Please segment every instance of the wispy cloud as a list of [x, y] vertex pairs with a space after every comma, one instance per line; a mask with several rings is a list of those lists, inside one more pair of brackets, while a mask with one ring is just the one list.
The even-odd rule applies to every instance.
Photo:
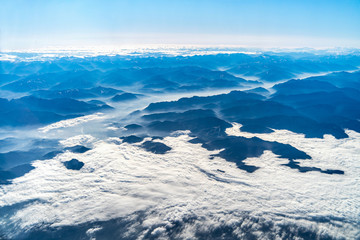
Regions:
[[72, 127], [86, 122], [105, 118], [105, 115], [102, 113], [95, 113], [97, 114], [86, 115], [86, 116], [70, 119], [65, 120], [54, 123], [38, 129], [40, 132], [45, 133], [50, 132], [48, 131], [56, 129]]

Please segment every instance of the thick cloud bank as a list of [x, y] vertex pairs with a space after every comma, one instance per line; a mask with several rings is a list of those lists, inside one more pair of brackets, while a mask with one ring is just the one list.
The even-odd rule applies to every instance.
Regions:
[[[78, 136], [61, 143], [68, 146], [86, 142], [93, 149], [81, 154], [67, 151], [50, 160], [33, 162], [35, 169], [22, 177], [15, 179], [11, 185], [2, 186], [0, 193], [0, 212], [4, 214], [0, 221], [0, 231], [6, 238], [17, 238], [22, 233], [35, 229], [42, 230], [116, 219], [121, 219], [127, 223], [126, 227], [118, 227], [117, 238], [172, 238], [177, 237], [186, 238], [219, 236], [244, 239], [259, 238], [265, 239], [307, 237], [318, 239], [333, 238], [355, 239], [359, 237], [359, 219], [360, 214], [358, 204], [360, 198], [359, 183], [360, 170], [357, 160], [360, 156], [359, 146], [360, 134], [348, 130], [349, 139], [336, 139], [326, 135], [324, 139], [312, 139], [287, 131], [276, 131], [270, 134], [251, 134], [240, 132], [238, 124], [226, 130], [228, 134], [248, 137], [255, 135], [266, 140], [274, 140], [284, 143], [288, 143], [312, 156], [312, 160], [300, 160], [303, 167], [310, 161], [312, 166], [344, 170], [344, 175], [331, 175], [318, 172], [300, 172], [282, 165], [288, 162], [267, 151], [259, 158], [250, 158], [244, 161], [261, 168], [253, 173], [249, 173], [236, 167], [235, 163], [228, 162], [221, 158], [211, 156], [219, 151], [208, 151], [199, 144], [188, 143], [191, 139], [186, 132], [179, 132], [156, 142], [162, 142], [172, 149], [165, 154], [155, 154], [147, 151], [141, 147], [142, 142], [132, 144], [124, 143], [118, 138], [110, 138], [105, 141], [96, 139], [90, 136]], [[72, 159], [77, 159], [85, 164], [79, 171], [68, 170], [63, 163]], [[86, 235], [90, 240], [100, 234], [104, 226], [90, 226], [86, 231]]]

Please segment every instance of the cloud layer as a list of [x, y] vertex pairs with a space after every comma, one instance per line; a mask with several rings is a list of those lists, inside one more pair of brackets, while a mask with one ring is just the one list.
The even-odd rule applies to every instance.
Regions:
[[[356, 159], [360, 157], [359, 145], [360, 134], [348, 130], [350, 138], [338, 140], [330, 136], [320, 139], [306, 139], [303, 135], [284, 131], [276, 131], [271, 134], [255, 134], [265, 140], [274, 140], [284, 143], [289, 143], [312, 156], [313, 160], [302, 160], [300, 164], [306, 166], [307, 162], [317, 167], [343, 169], [346, 175], [331, 175], [314, 172], [301, 173], [296, 170], [280, 165], [288, 162], [267, 151], [259, 158], [249, 158], [245, 162], [260, 167], [255, 173], [248, 173], [237, 168], [234, 164], [217, 157], [210, 159], [212, 154], [217, 153], [208, 151], [197, 144], [187, 143], [191, 139], [186, 133], [173, 135], [160, 141], [172, 148], [166, 155], [158, 155], [147, 152], [136, 144], [116, 144], [113, 138], [105, 141], [96, 139], [90, 136], [77, 136], [61, 143], [67, 146], [85, 142], [94, 148], [82, 154], [66, 152], [50, 160], [33, 162], [35, 169], [24, 176], [14, 180], [13, 184], [1, 187], [0, 196], [0, 205], [3, 209], [10, 206], [21, 206], [1, 219], [0, 233], [7, 231], [8, 237], [14, 237], [20, 230], [25, 231], [33, 228], [56, 227], [75, 225], [87, 222], [102, 221], [124, 217], [135, 217], [138, 212], [146, 212], [145, 217], [141, 223], [134, 222], [130, 231], [140, 224], [143, 230], [138, 233], [140, 237], [149, 234], [160, 237], [165, 235], [166, 230], [176, 222], [183, 222], [186, 226], [179, 234], [183, 237], [191, 237], [195, 231], [210, 230], [222, 225], [237, 226], [233, 229], [240, 239], [245, 224], [257, 237], [266, 236], [261, 223], [270, 222], [274, 225], [271, 231], [280, 236], [280, 226], [286, 224], [299, 226], [313, 231], [322, 236], [354, 238], [359, 237], [358, 225], [360, 213], [357, 202], [360, 198], [359, 183], [360, 170]], [[62, 163], [74, 158], [86, 163], [80, 171], [67, 170]], [[228, 134], [249, 137], [254, 135], [240, 132], [237, 125], [227, 130]], [[190, 223], [184, 221], [192, 217], [197, 218]], [[95, 233], [89, 228], [89, 237], [93, 237]]]

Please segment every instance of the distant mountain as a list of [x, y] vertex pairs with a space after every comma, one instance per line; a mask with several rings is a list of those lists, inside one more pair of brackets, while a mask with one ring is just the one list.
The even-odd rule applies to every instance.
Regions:
[[45, 99], [39, 98], [32, 96], [28, 96], [17, 99], [10, 100], [4, 99], [0, 99], [0, 112], [3, 116], [0, 121], [0, 126], [18, 126], [39, 125], [46, 124], [70, 118], [78, 117], [84, 114], [108, 109], [112, 108], [107, 105], [100, 105], [92, 104], [67, 98]]
[[299, 54], [275, 55], [272, 53], [255, 56], [246, 62], [241, 62], [227, 71], [230, 73], [235, 74], [239, 74], [247, 76], [254, 76], [258, 77], [263, 81], [274, 82], [294, 78], [297, 74], [308, 73], [316, 73], [332, 71], [355, 70], [360, 64], [357, 57], [349, 56], [343, 57], [342, 59], [331, 56], [318, 56], [310, 54], [307, 56]]
[[99, 81], [101, 75], [101, 71], [97, 71], [65, 71], [45, 73], [37, 73], [26, 76], [21, 78], [17, 80], [2, 86], [2, 89], [11, 91], [16, 92], [27, 92], [32, 91], [52, 88], [54, 90], [61, 90], [75, 88], [90, 88], [95, 86]]
[[[338, 96], [331, 93], [314, 93], [310, 96], [296, 95], [279, 95], [267, 100], [258, 95], [254, 94], [239, 92], [232, 92], [228, 94], [218, 95], [207, 97], [201, 97], [183, 98], [177, 101], [169, 102], [151, 103], [143, 112], [165, 112], [154, 114], [145, 114], [142, 118], [148, 121], [154, 121], [149, 127], [154, 129], [161, 130], [168, 129], [168, 131], [192, 129], [184, 125], [186, 119], [216, 116], [212, 110], [217, 110], [225, 120], [238, 122], [244, 125], [242, 130], [253, 132], [271, 132], [270, 128], [277, 129], [285, 129], [304, 134], [308, 137], [323, 137], [324, 134], [331, 134], [338, 138], [346, 138], [347, 136], [344, 131], [345, 126], [349, 127], [354, 130], [359, 128], [355, 120], [360, 112], [359, 108], [360, 104], [353, 100], [342, 95]], [[319, 103], [327, 104], [331, 110], [334, 106], [344, 106], [339, 109], [340, 113], [330, 112], [333, 116], [338, 116], [336, 121], [329, 121], [328, 118], [330, 114], [326, 111], [322, 113], [320, 109], [314, 108], [314, 113], [309, 112], [311, 109], [305, 108], [309, 104], [311, 106], [321, 104]], [[198, 109], [180, 113], [168, 111], [177, 110]], [[181, 122], [174, 122], [175, 119]]]
[[[289, 145], [285, 145], [274, 142], [267, 142], [257, 138], [248, 139], [246, 138], [229, 136], [225, 133], [225, 129], [231, 127], [232, 125], [225, 121], [217, 117], [213, 116], [215, 113], [209, 110], [199, 110], [191, 110], [180, 113], [165, 113], [159, 114], [145, 115], [142, 117], [151, 123], [146, 126], [150, 131], [168, 133], [179, 130], [190, 130], [195, 139], [191, 140], [192, 143], [202, 143], [202, 146], [208, 150], [221, 150], [218, 155], [229, 161], [236, 163], [238, 167], [246, 171], [251, 172], [257, 170], [257, 167], [245, 164], [243, 161], [248, 157], [254, 157], [259, 156], [266, 150], [270, 150], [284, 158], [293, 159], [306, 159], [311, 157], [306, 154]], [[209, 117], [203, 117], [208, 113]]]
[[50, 88], [59, 82], [61, 77], [63, 73], [58, 74], [54, 73], [48, 73], [44, 74], [36, 74], [25, 77], [7, 84], [1, 87], [2, 89], [11, 91], [16, 92], [27, 92], [37, 90]]
[[14, 106], [14, 109], [19, 108], [24, 108], [32, 110], [42, 111], [46, 110], [50, 110], [53, 112], [63, 114], [75, 114], [73, 113], [79, 114], [97, 111], [99, 110], [110, 109], [110, 107], [106, 105], [100, 107], [96, 105], [68, 98], [43, 99], [32, 96], [23, 97], [18, 99], [14, 99], [9, 102]]
[[66, 73], [58, 83], [54, 86], [52, 86], [52, 89], [60, 90], [72, 88], [89, 88], [97, 86], [97, 84], [100, 80], [103, 74], [101, 71], [97, 70], [93, 70], [91, 71], [82, 71], [66, 72]]
[[339, 72], [333, 73], [323, 76], [310, 77], [305, 80], [316, 80], [326, 82], [328, 82], [340, 88], [351, 88], [360, 89], [360, 80], [359, 82], [360, 76], [360, 71], [356, 71], [351, 73], [347, 72]]
[[112, 98], [111, 99], [112, 101], [117, 102], [133, 100], [137, 99], [140, 95], [131, 93], [121, 93], [116, 95]]
[[94, 98], [98, 97], [96, 95], [91, 93], [88, 91], [81, 89], [67, 89], [65, 90], [40, 90], [33, 92], [32, 91], [32, 95], [37, 97], [50, 99], [55, 98], [68, 98], [79, 99], [90, 98]]
[[327, 82], [316, 80], [309, 79], [306, 79], [302, 80], [291, 80], [284, 83], [277, 84], [272, 88], [276, 90], [276, 94], [280, 94], [287, 95], [296, 94], [311, 93], [321, 91], [331, 92], [332, 91], [336, 91], [338, 88], [331, 84]]
[[[330, 134], [339, 139], [342, 138], [347, 138], [348, 136], [341, 127], [334, 124], [326, 123], [320, 123], [310, 118], [301, 116], [273, 115], [265, 117], [261, 117], [254, 119], [240, 119], [236, 121], [244, 125], [243, 130], [247, 130], [250, 132], [268, 133], [270, 129], [284, 129], [289, 130], [293, 132], [305, 134], [305, 137], [312, 138], [322, 138], [326, 134]], [[253, 126], [257, 126], [256, 131], [249, 129], [249, 126]]]
[[263, 95], [268, 95], [271, 93], [268, 90], [262, 87], [259, 87], [251, 89], [244, 91], [248, 93], [253, 93]]
[[53, 98], [65, 98], [80, 99], [84, 99], [113, 96], [119, 93], [123, 92], [123, 91], [112, 88], [107, 88], [99, 86], [97, 87], [87, 89], [77, 88], [76, 88], [61, 90], [40, 90], [32, 92], [32, 95], [42, 98], [52, 99]]
[[203, 107], [205, 108], [210, 107], [208, 108], [213, 108], [217, 106], [231, 106], [235, 104], [239, 101], [253, 100], [257, 100], [265, 98], [263, 96], [251, 93], [247, 93], [239, 91], [233, 91], [228, 94], [224, 94], [211, 96], [207, 97], [200, 97], [196, 96], [189, 98], [182, 98], [177, 101], [163, 102], [155, 103], [151, 103], [147, 108], [146, 106], [145, 111], [154, 112], [169, 111], [179, 109], [179, 110], [183, 109], [187, 109]]
[[225, 106], [221, 109], [221, 113], [226, 119], [233, 120], [247, 118], [253, 119], [254, 118], [259, 118], [269, 116], [279, 115], [283, 115], [294, 116], [299, 114], [295, 109], [289, 106], [272, 101], [266, 101], [258, 100], [256, 101], [240, 101], [235, 104], [232, 107], [228, 108]]
[[14, 81], [18, 80], [20, 77], [16, 75], [12, 74], [0, 74], [0, 86]]
[[352, 88], [348, 87], [344, 88], [337, 87], [332, 84], [333, 82], [339, 86], [349, 86], [356, 85], [356, 74], [350, 74], [353, 78], [342, 78], [344, 74], [342, 73], [338, 73], [320, 77], [309, 78], [301, 80], [292, 80], [284, 83], [278, 84], [274, 86], [276, 93], [272, 96], [272, 100], [295, 108], [302, 115], [322, 123], [329, 124], [334, 124], [343, 129], [351, 129], [359, 132], [360, 128], [360, 123], [358, 120], [360, 117], [360, 91], [356, 88]]

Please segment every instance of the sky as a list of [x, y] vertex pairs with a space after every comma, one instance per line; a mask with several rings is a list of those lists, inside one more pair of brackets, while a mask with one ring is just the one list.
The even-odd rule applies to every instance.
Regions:
[[337, 47], [360, 47], [360, 0], [295, 0], [291, 1], [279, 0], [140, 0], [0, 0], [0, 50], [45, 48], [50, 47], [118, 46], [149, 44], [205, 45], [259, 47], [314, 47], [318, 48]]

